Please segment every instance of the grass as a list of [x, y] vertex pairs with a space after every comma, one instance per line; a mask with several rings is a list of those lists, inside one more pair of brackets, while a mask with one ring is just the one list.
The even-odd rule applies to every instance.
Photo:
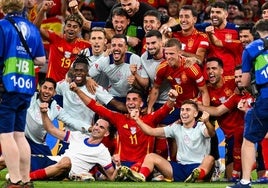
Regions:
[[[104, 181], [86, 182], [62, 181], [36, 181], [35, 184], [35, 188], [149, 188], [202, 188], [224, 188], [228, 185], [230, 185], [230, 183], [223, 182], [201, 183], [182, 183], [172, 182], [170, 183], [162, 182], [112, 182]], [[5, 179], [6, 170], [2, 170], [0, 173], [0, 185], [4, 183]], [[265, 185], [255, 185], [252, 187], [257, 188], [267, 188], [267, 184]]]

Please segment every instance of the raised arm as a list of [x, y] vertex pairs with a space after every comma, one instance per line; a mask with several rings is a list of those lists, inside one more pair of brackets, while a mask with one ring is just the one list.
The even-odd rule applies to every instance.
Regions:
[[210, 114], [205, 111], [203, 111], [202, 115], [199, 120], [204, 123], [206, 127], [205, 132], [204, 131], [205, 136], [210, 137], [216, 136], [215, 135], [215, 127], [210, 123], [209, 118]]
[[88, 97], [82, 90], [80, 90], [74, 82], [71, 82], [70, 85], [70, 89], [77, 94], [84, 103], [86, 105], [87, 105], [91, 102], [92, 98]]
[[133, 118], [145, 134], [153, 136], [164, 137], [165, 135], [164, 128], [162, 127], [157, 128], [153, 128], [148, 125], [142, 121], [139, 117], [139, 110], [137, 109], [133, 109], [135, 110], [132, 110], [130, 114], [131, 118]]
[[[164, 128], [162, 127], [157, 128], [153, 128], [148, 125], [142, 121], [139, 117], [140, 117], [139, 110], [137, 109], [133, 109], [130, 114], [131, 118], [133, 118], [143, 131], [144, 133], [152, 136], [165, 137], [165, 135]], [[174, 107], [175, 102], [178, 95], [177, 91], [173, 89], [171, 89], [168, 94], [169, 97], [167, 102], [166, 103], [170, 108]]]
[[43, 125], [46, 131], [55, 137], [61, 140], [64, 140], [66, 133], [66, 132], [59, 129], [54, 126], [49, 118], [47, 113], [48, 111], [48, 103], [41, 103], [40, 106], [40, 110], [43, 123]]
[[42, 22], [45, 17], [45, 13], [51, 8], [55, 5], [54, 1], [43, 1], [40, 9], [36, 17], [36, 18], [33, 23], [40, 29], [40, 32], [42, 36], [44, 39], [48, 39], [49, 35], [48, 36], [48, 31], [44, 29], [41, 28], [41, 26]]

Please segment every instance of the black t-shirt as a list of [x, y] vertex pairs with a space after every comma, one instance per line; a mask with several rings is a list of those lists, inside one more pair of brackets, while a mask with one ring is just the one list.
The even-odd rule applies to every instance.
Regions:
[[[145, 13], [149, 10], [156, 10], [155, 8], [148, 4], [143, 2], [140, 2], [139, 10], [130, 18], [130, 24], [132, 25], [139, 26], [143, 27], [143, 18]], [[106, 22], [105, 27], [106, 28], [113, 28], [112, 21], [112, 14], [113, 10], [117, 7], [121, 7], [121, 3], [116, 3], [118, 4], [115, 4], [110, 12], [110, 14]]]

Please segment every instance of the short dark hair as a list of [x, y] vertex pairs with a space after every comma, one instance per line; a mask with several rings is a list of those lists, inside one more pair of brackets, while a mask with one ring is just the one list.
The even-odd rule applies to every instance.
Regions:
[[261, 11], [268, 9], [268, 2], [264, 3], [261, 7]]
[[235, 71], [238, 70], [242, 69], [242, 65], [240, 65], [242, 64], [238, 65], [235, 67]]
[[143, 98], [143, 94], [139, 89], [135, 88], [131, 88], [127, 93], [127, 95], [131, 93], [139, 94], [137, 95], [141, 98]]
[[83, 25], [83, 21], [81, 17], [77, 14], [72, 14], [68, 15], [65, 19], [65, 23], [66, 25], [67, 21], [74, 21], [78, 23], [81, 28]]
[[190, 99], [186, 100], [183, 101], [181, 106], [186, 104], [190, 104], [191, 105], [198, 111], [198, 107], [197, 103], [192, 100], [188, 100]]
[[223, 68], [224, 64], [223, 66], [223, 62], [220, 58], [216, 57], [209, 57], [208, 59], [207, 57], [206, 64], [207, 62], [216, 61], [221, 68]]
[[231, 5], [235, 6], [240, 10], [238, 11], [243, 11], [243, 9], [242, 5], [238, 2], [233, 0], [234, 1], [230, 1], [228, 4], [228, 9], [230, 4]]
[[75, 66], [79, 63], [85, 64], [88, 70], [89, 62], [90, 60], [88, 56], [87, 56], [85, 51], [81, 51], [77, 56], [73, 63], [72, 67], [75, 68]]
[[253, 29], [254, 27], [254, 23], [245, 23], [240, 25], [239, 24], [238, 31], [239, 32], [240, 32], [244, 30], [249, 30], [252, 35], [254, 35], [254, 30]]
[[215, 2], [211, 4], [211, 7], [214, 8], [221, 8], [227, 11], [227, 7], [228, 8], [226, 3], [224, 2], [218, 1], [220, 2]]
[[197, 11], [196, 11], [192, 5], [183, 5], [180, 10], [180, 11], [183, 10], [190, 10], [193, 16], [193, 17], [197, 17], [198, 15]]
[[128, 20], [130, 18], [126, 11], [121, 7], [117, 7], [113, 9], [112, 12], [112, 17], [116, 16], [114, 15], [118, 16], [122, 16], [127, 18]]
[[128, 44], [127, 41], [126, 35], [122, 34], [115, 34], [112, 38], [111, 40], [115, 38], [120, 38], [124, 39], [126, 44]]
[[162, 39], [162, 35], [160, 31], [158, 30], [151, 30], [145, 34], [145, 38], [156, 36], [158, 39]]
[[57, 82], [52, 78], [48, 77], [44, 79], [39, 82], [39, 85], [42, 86], [45, 82], [49, 82], [53, 84], [54, 89], [56, 89]]
[[161, 13], [159, 11], [155, 10], [150, 10], [146, 11], [143, 17], [144, 18], [146, 16], [151, 16], [156, 17], [160, 22], [161, 20]]
[[257, 32], [264, 32], [264, 31], [268, 32], [268, 20], [264, 19], [261, 19], [257, 21], [254, 27]]

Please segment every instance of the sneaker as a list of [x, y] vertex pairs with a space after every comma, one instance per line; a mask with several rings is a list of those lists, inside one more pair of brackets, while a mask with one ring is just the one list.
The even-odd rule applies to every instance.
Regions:
[[187, 183], [194, 183], [198, 178], [200, 174], [201, 170], [199, 168], [195, 168], [192, 172], [186, 179], [184, 182]]
[[165, 181], [165, 179], [163, 175], [161, 174], [159, 174], [155, 176], [151, 179], [151, 181], [158, 182]]
[[34, 183], [31, 181], [29, 182], [24, 183], [24, 188], [34, 188]]
[[141, 174], [137, 172], [132, 170], [128, 167], [126, 166], [122, 166], [121, 169], [124, 175], [125, 176], [131, 180], [135, 182], [145, 182], [145, 177]]
[[225, 187], [227, 188], [251, 188], [251, 186], [252, 188], [251, 183], [246, 184], [242, 184], [240, 181], [236, 183], [236, 184], [228, 186]]
[[160, 172], [157, 172], [153, 174], [153, 179], [152, 177], [151, 181], [156, 182], [172, 182], [173, 180], [165, 178]]
[[6, 181], [2, 186], [2, 188], [24, 188], [24, 185], [22, 181], [20, 181], [16, 183], [12, 183], [10, 180], [10, 179]]
[[223, 164], [220, 163], [222, 162], [218, 162], [219, 164], [215, 166], [214, 171], [211, 178], [211, 181], [215, 182], [216, 181], [220, 181], [221, 175], [225, 170], [225, 168]]
[[120, 167], [119, 168], [117, 172], [117, 174], [115, 178], [115, 181], [124, 181], [125, 180], [125, 176], [122, 170], [122, 166]]
[[240, 181], [240, 177], [238, 176], [232, 176], [232, 178], [227, 181], [235, 183], [239, 181]]
[[260, 178], [255, 181], [254, 182], [254, 183], [259, 184], [267, 184], [268, 182], [268, 177], [262, 177]]
[[95, 181], [95, 179], [92, 175], [91, 173], [82, 173], [80, 174], [74, 174], [70, 175], [70, 179], [74, 181]]

